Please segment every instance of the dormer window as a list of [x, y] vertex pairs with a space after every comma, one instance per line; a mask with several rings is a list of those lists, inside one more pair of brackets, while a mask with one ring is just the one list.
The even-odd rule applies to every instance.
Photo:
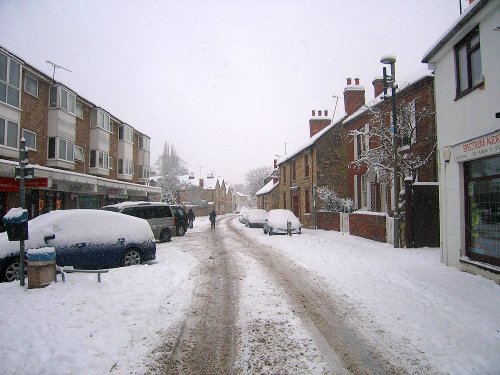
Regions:
[[118, 139], [127, 141], [131, 143], [133, 143], [133, 128], [128, 125], [124, 124], [118, 127]]
[[72, 93], [60, 85], [51, 86], [50, 91], [50, 97], [49, 104], [51, 108], [60, 108], [74, 115], [76, 110], [76, 95]]

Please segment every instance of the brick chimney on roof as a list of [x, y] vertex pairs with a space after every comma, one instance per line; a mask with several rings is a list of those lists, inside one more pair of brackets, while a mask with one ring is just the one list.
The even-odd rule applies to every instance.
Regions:
[[359, 78], [355, 78], [355, 85], [352, 85], [352, 78], [347, 78], [347, 85], [344, 91], [344, 103], [345, 111], [348, 116], [355, 112], [365, 104], [365, 90], [363, 86], [359, 85]]
[[312, 137], [316, 134], [321, 131], [331, 123], [331, 121], [328, 117], [328, 110], [324, 110], [324, 116], [322, 110], [317, 110], [318, 116], [315, 115], [316, 111], [312, 109], [312, 116], [310, 120], [309, 121], [310, 133], [310, 137]]
[[376, 77], [372, 82], [374, 89], [374, 94], [375, 98], [382, 94], [384, 90], [384, 85], [383, 78], [379, 77]]

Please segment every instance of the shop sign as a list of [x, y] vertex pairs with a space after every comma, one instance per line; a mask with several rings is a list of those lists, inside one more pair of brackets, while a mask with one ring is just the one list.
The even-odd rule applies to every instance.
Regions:
[[[19, 181], [14, 178], [4, 177], [0, 177], [0, 192], [15, 192], [19, 191]], [[48, 187], [48, 178], [34, 178], [30, 179], [25, 179], [25, 187], [27, 188]]]
[[493, 155], [500, 153], [500, 131], [496, 131], [487, 135], [467, 141], [453, 147], [453, 152], [458, 162], [485, 157]]

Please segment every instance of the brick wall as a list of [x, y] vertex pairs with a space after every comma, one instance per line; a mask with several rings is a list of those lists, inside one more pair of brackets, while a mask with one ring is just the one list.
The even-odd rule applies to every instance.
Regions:
[[349, 220], [350, 234], [377, 241], [382, 242], [386, 242], [386, 216], [382, 215], [366, 214], [356, 213], [349, 215]]
[[321, 211], [317, 212], [317, 229], [331, 230], [340, 231], [340, 213], [336, 212], [332, 212]]
[[[36, 139], [37, 146], [37, 151], [31, 150], [28, 151], [28, 156], [30, 164], [46, 165], [47, 157], [47, 144], [48, 114], [49, 92], [49, 84], [39, 79], [38, 80], [38, 98], [24, 91], [23, 86], [21, 89], [21, 96], [22, 108], [20, 125], [22, 129], [29, 130], [37, 134]], [[23, 83], [25, 80], [26, 72], [23, 70]], [[19, 138], [20, 140], [22, 134], [20, 130]]]
[[76, 125], [75, 146], [83, 147], [84, 155], [84, 161], [79, 161], [75, 160], [75, 172], [84, 173], [88, 173], [88, 171], [90, 160], [90, 151], [89, 147], [90, 131], [90, 121], [91, 109], [87, 104], [82, 103], [83, 107], [83, 119], [76, 117]]

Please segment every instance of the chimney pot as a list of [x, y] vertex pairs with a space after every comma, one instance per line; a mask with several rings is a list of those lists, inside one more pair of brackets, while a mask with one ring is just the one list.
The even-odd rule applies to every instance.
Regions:
[[278, 168], [277, 167], [277, 159], [274, 159], [274, 169]]
[[328, 110], [326, 110], [324, 112], [326, 117], [327, 115], [328, 117]]
[[312, 110], [312, 115], [314, 118], [315, 114], [315, 110]]
[[320, 110], [318, 110], [318, 116], [322, 116], [322, 111]]
[[359, 78], [355, 78], [355, 85], [359, 85]]
[[347, 78], [347, 85], [351, 85], [352, 83], [352, 79], [351, 78]]

